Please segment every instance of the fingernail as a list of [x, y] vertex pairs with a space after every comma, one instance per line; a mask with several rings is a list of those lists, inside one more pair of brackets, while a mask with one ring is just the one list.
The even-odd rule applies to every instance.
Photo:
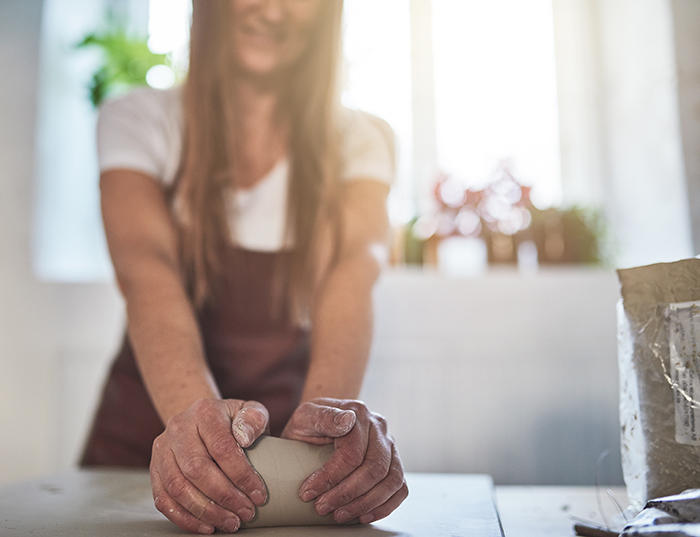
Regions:
[[374, 516], [370, 513], [360, 516], [359, 520], [361, 524], [367, 524], [371, 523], [374, 519]]
[[307, 489], [301, 493], [301, 497], [302, 501], [306, 502], [310, 501], [314, 499], [318, 496], [317, 492], [311, 489]]
[[335, 521], [339, 523], [344, 523], [349, 521], [353, 518], [352, 517], [348, 511], [344, 510], [339, 510], [335, 512], [334, 517]]
[[239, 433], [239, 439], [242, 445], [246, 448], [250, 443], [252, 437], [254, 433], [253, 428], [249, 424], [245, 423], [240, 423], [235, 426]]
[[251, 499], [255, 505], [261, 506], [262, 505], [266, 502], [266, 496], [263, 492], [259, 490], [256, 490], [251, 493]]
[[248, 508], [242, 508], [238, 513], [242, 520], [248, 522], [253, 519], [255, 515], [254, 511]]
[[344, 430], [350, 428], [354, 425], [355, 415], [353, 411], [347, 410], [341, 413], [337, 414], [334, 419], [334, 423], [340, 428]]
[[224, 531], [232, 533], [237, 531], [240, 526], [240, 519], [233, 517], [226, 519], [222, 527]]
[[331, 512], [331, 508], [329, 504], [321, 502], [321, 503], [317, 504], [316, 507], [316, 511], [320, 516], [324, 516]]
[[198, 533], [203, 534], [211, 534], [214, 532], [214, 528], [212, 526], [201, 524], [198, 528]]

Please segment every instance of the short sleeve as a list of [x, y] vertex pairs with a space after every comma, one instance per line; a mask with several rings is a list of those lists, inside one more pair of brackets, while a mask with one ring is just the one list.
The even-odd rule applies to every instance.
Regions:
[[346, 109], [341, 132], [341, 179], [345, 181], [357, 179], [370, 179], [379, 181], [388, 185], [392, 184], [395, 174], [395, 147], [393, 130], [386, 122], [376, 117], [361, 111]]
[[180, 112], [172, 107], [180, 102], [173, 95], [144, 88], [135, 91], [123, 97], [107, 102], [100, 107], [97, 128], [97, 144], [99, 168], [101, 172], [111, 169], [122, 168], [137, 170], [157, 178], [163, 182], [170, 182], [179, 161], [180, 141], [181, 137], [179, 123]]

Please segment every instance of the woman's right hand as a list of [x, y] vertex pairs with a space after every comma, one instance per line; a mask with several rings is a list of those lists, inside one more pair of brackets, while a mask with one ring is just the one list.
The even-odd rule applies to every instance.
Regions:
[[210, 534], [217, 529], [227, 532], [238, 531], [242, 521], [250, 521], [255, 515], [255, 506], [263, 505], [268, 498], [263, 480], [251, 466], [243, 450], [248, 447], [267, 429], [269, 418], [268, 410], [256, 401], [200, 399], [186, 411], [169, 419], [165, 431], [154, 440], [150, 468], [151, 483], [156, 508], [181, 529], [197, 533]]

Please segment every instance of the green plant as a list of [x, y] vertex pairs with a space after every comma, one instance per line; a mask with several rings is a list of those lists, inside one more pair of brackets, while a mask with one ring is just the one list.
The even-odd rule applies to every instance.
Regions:
[[[531, 236], [537, 246], [540, 253], [540, 262], [547, 264], [576, 264], [605, 265], [610, 263], [610, 254], [608, 250], [609, 234], [607, 223], [602, 212], [598, 209], [575, 206], [561, 209], [553, 208], [542, 210], [534, 208], [530, 209], [532, 215]], [[560, 248], [547, 247], [552, 243], [557, 244], [557, 238], [561, 239]]]
[[86, 35], [82, 41], [75, 46], [79, 48], [97, 48], [102, 52], [103, 60], [101, 65], [93, 75], [89, 88], [91, 102], [96, 108], [110, 95], [138, 86], [146, 85], [146, 75], [151, 68], [157, 65], [168, 65], [167, 54], [156, 54], [150, 51], [147, 45], [147, 38], [132, 35], [128, 32], [125, 24], [118, 21], [112, 16], [108, 16], [107, 25], [104, 30]]

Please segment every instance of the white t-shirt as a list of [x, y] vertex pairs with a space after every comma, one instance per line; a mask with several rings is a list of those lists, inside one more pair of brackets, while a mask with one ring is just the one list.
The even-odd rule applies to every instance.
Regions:
[[[119, 168], [132, 169], [151, 175], [164, 185], [172, 184], [180, 162], [184, 124], [180, 86], [168, 90], [138, 89], [125, 96], [105, 103], [100, 109], [97, 133], [97, 142], [100, 171]], [[231, 207], [229, 219], [235, 232], [232, 236], [234, 243], [243, 248], [261, 251], [277, 251], [291, 246], [285, 231], [289, 164], [286, 159], [277, 163], [270, 172], [251, 188], [232, 191], [226, 202]], [[393, 132], [386, 122], [358, 110], [344, 109], [340, 129], [341, 179], [345, 181], [356, 179], [369, 179], [388, 184], [392, 182], [395, 171]]]

